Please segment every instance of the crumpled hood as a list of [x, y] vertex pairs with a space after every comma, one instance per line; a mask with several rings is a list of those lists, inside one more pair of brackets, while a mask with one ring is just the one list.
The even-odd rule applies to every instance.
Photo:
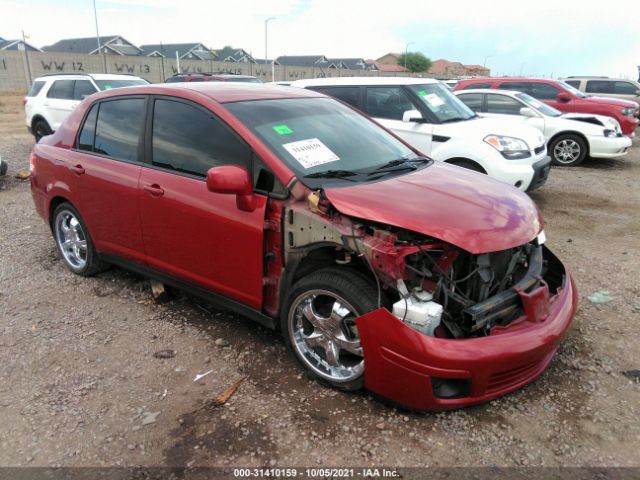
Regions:
[[579, 113], [563, 113], [559, 118], [576, 121], [589, 124], [590, 123], [584, 120], [596, 119], [602, 125], [590, 124], [595, 127], [599, 127], [601, 131], [603, 127], [604, 128], [613, 129], [617, 133], [621, 133], [620, 123], [614, 118], [602, 115]]
[[502, 135], [521, 139], [525, 141], [531, 149], [536, 148], [545, 143], [544, 138], [539, 130], [530, 126], [508, 120], [483, 117], [480, 113], [477, 118], [463, 121], [434, 125], [434, 133], [459, 138], [468, 138], [475, 141], [482, 140], [489, 135]]
[[466, 169], [436, 162], [432, 165], [415, 172], [386, 180], [345, 187], [325, 189], [325, 194], [334, 207], [342, 214], [418, 232], [448, 242], [474, 254], [504, 250], [530, 242], [536, 237], [542, 227], [542, 222], [535, 204], [526, 194], [506, 184]]

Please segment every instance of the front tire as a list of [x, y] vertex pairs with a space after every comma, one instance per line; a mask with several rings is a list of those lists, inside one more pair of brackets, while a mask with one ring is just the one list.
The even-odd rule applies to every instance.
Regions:
[[560, 135], [551, 142], [548, 149], [551, 156], [552, 162], [554, 165], [561, 166], [575, 166], [581, 163], [586, 158], [587, 152], [587, 146], [585, 141], [580, 137], [575, 135], [568, 134], [564, 135]]
[[298, 361], [315, 379], [339, 389], [349, 391], [360, 389], [364, 383], [364, 358], [355, 322], [356, 318], [377, 308], [377, 290], [375, 284], [362, 275], [345, 268], [332, 268], [316, 271], [301, 279], [293, 286], [285, 304], [281, 318], [282, 332], [286, 343]]
[[57, 248], [65, 264], [72, 272], [82, 276], [91, 276], [104, 270], [107, 265], [99, 259], [85, 223], [76, 209], [69, 203], [65, 202], [58, 205], [53, 214], [52, 229]]

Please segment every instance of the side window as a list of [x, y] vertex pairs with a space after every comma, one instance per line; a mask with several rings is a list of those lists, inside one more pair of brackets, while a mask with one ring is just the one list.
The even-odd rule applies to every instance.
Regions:
[[487, 94], [487, 112], [490, 113], [501, 114], [516, 115], [520, 115], [520, 110], [523, 106], [520, 102], [506, 95], [492, 94]]
[[502, 82], [498, 88], [507, 90], [524, 92], [525, 93], [531, 94], [531, 82]]
[[491, 83], [473, 83], [466, 85], [463, 89], [463, 90], [474, 89], [486, 89], [491, 88]]
[[564, 83], [568, 84], [573, 87], [577, 89], [580, 89], [580, 80], [564, 80]]
[[613, 91], [615, 94], [632, 95], [636, 95], [636, 92], [640, 89], [633, 84], [629, 82], [619, 81], [614, 81]]
[[476, 112], [480, 112], [482, 108], [483, 94], [481, 93], [469, 93], [465, 94], [458, 95], [458, 98], [464, 103], [472, 110]]
[[181, 102], [156, 98], [154, 106], [152, 134], [152, 164], [160, 167], [204, 177], [209, 169], [215, 166], [234, 164], [249, 167], [251, 159], [251, 149], [224, 124], [211, 113], [203, 109]]
[[73, 99], [73, 92], [75, 80], [55, 80], [47, 93], [47, 98], [62, 99]]
[[613, 93], [612, 90], [613, 83], [609, 81], [597, 80], [588, 80], [586, 84], [586, 89], [584, 90], [588, 93]]
[[358, 87], [322, 87], [320, 88], [312, 88], [312, 89], [329, 96], [333, 97], [342, 101], [358, 109], [359, 92], [360, 88]]
[[145, 100], [141, 98], [123, 98], [115, 100], [104, 101], [100, 103], [99, 112], [97, 120], [94, 147], [94, 152], [117, 159], [129, 161], [138, 161], [138, 149], [140, 134], [143, 128], [145, 112]]
[[27, 97], [36, 97], [46, 83], [43, 81], [35, 81], [32, 85], [28, 93], [27, 92]]
[[402, 120], [403, 113], [408, 110], [415, 110], [419, 109], [413, 103], [405, 91], [400, 87], [366, 87], [365, 111], [369, 116], [397, 120]]
[[285, 187], [278, 179], [272, 171], [265, 165], [261, 159], [254, 155], [253, 160], [253, 182], [254, 190], [264, 193], [272, 193], [283, 196], [287, 194], [287, 191]]
[[93, 151], [93, 147], [95, 134], [95, 129], [99, 106], [98, 102], [92, 106], [90, 111], [86, 118], [78, 139], [78, 149], [86, 151]]
[[547, 99], [551, 100], [556, 98], [557, 94], [561, 92], [561, 90], [554, 86], [546, 83], [532, 83], [532, 92], [531, 94], [534, 98], [543, 100]]
[[76, 80], [74, 87], [74, 93], [73, 98], [76, 100], [81, 100], [97, 91], [90, 81], [86, 80]]

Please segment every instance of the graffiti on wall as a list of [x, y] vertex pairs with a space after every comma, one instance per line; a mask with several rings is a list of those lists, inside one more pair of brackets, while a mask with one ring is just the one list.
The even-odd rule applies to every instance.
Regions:
[[69, 64], [71, 67], [70, 69], [73, 71], [79, 71], [83, 72], [85, 71], [84, 67], [83, 62], [77, 61], [79, 62], [62, 62], [58, 63], [57, 61], [50, 61], [46, 62], [43, 60], [40, 61], [43, 71], [54, 71], [61, 72], [65, 71], [65, 65]]

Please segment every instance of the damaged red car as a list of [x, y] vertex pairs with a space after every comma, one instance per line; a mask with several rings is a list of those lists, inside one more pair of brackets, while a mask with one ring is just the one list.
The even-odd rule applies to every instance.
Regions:
[[188, 84], [144, 86], [102, 92], [86, 99], [54, 134], [44, 138], [32, 149], [30, 185], [37, 210], [50, 227], [65, 265], [79, 275], [93, 275], [114, 263], [202, 297], [280, 331], [298, 362], [316, 379], [346, 391], [364, 387], [397, 404], [416, 409], [443, 410], [484, 402], [530, 383], [547, 368], [574, 316], [578, 297], [571, 275], [545, 244], [543, 225], [537, 208], [525, 193], [485, 176], [457, 167], [433, 162], [364, 115], [338, 101], [309, 90], [254, 85]]

